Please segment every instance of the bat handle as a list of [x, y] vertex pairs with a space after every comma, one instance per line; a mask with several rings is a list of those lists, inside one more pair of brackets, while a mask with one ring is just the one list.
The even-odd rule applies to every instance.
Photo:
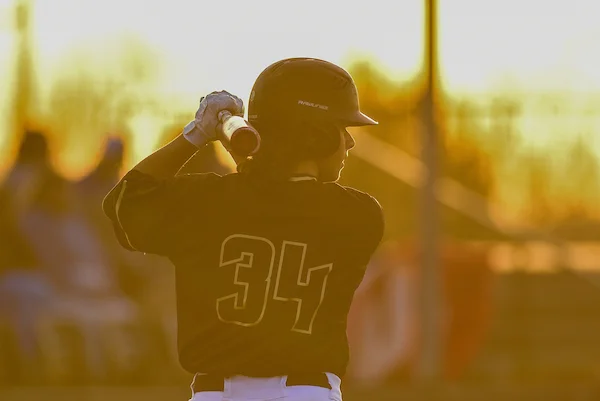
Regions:
[[239, 155], [244, 156], [254, 155], [260, 147], [261, 139], [259, 133], [240, 116], [233, 116], [232, 113], [226, 110], [222, 110], [218, 115], [218, 118], [222, 125], [221, 130], [223, 137], [222, 139], [225, 145]]

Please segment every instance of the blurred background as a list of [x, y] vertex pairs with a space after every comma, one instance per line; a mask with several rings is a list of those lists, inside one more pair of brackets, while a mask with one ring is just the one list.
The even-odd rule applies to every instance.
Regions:
[[[450, 1], [400, 0], [279, 2], [267, 0], [217, 2], [117, 0], [0, 0], [0, 399], [5, 400], [138, 400], [187, 399], [190, 376], [180, 369], [176, 358], [173, 269], [168, 260], [121, 250], [100, 208], [101, 200], [123, 173], [152, 151], [173, 139], [193, 116], [201, 95], [223, 88], [247, 100], [254, 80], [268, 64], [286, 57], [311, 56], [341, 64], [355, 77], [364, 111], [381, 125], [355, 131], [357, 141], [341, 182], [373, 194], [384, 206], [387, 227], [384, 242], [373, 258], [352, 306], [348, 329], [352, 358], [345, 385], [348, 400], [600, 400], [600, 89], [599, 6], [594, 0], [454, 0]], [[216, 144], [198, 153], [188, 171], [229, 173], [235, 165]]]

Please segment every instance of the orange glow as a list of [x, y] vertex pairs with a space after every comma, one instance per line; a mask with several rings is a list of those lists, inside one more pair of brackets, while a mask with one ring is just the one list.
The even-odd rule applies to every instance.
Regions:
[[[185, 0], [162, 2], [142, 1], [36, 0], [33, 16], [33, 45], [40, 109], [54, 116], [52, 122], [60, 132], [55, 133], [58, 167], [69, 177], [79, 177], [92, 167], [102, 139], [117, 126], [119, 118], [124, 119], [131, 145], [126, 161], [132, 164], [158, 144], [160, 133], [165, 126], [192, 116], [200, 96], [211, 90], [228, 89], [246, 100], [254, 79], [265, 66], [279, 58], [311, 55], [348, 66], [357, 58], [370, 60], [391, 78], [399, 82], [413, 79], [419, 72], [423, 40], [423, 2], [351, 1], [344, 3], [309, 0], [291, 3], [272, 0], [229, 1], [226, 8], [219, 2], [192, 2]], [[526, 148], [534, 152], [548, 152], [574, 142], [585, 132], [585, 143], [600, 155], [600, 98], [593, 93], [600, 93], [600, 55], [595, 40], [600, 34], [595, 3], [589, 1], [547, 2], [541, 8], [538, 2], [455, 0], [440, 3], [440, 64], [444, 89], [450, 96], [484, 104], [496, 95], [509, 95], [519, 100], [523, 113], [516, 119]], [[91, 125], [82, 115], [93, 111], [94, 105], [69, 104], [69, 97], [56, 104], [57, 84], [82, 78], [85, 89], [94, 88], [108, 112]], [[0, 18], [0, 54], [15, 55], [15, 33], [9, 18]], [[0, 81], [2, 87], [10, 87], [15, 57], [4, 57], [0, 63]], [[8, 166], [13, 144], [6, 134], [0, 137], [0, 172]], [[0, 110], [5, 116], [10, 109], [9, 90], [0, 92]], [[7, 16], [15, 0], [0, 0], [0, 15]], [[131, 115], [119, 114], [119, 110], [135, 104]], [[517, 193], [510, 202], [520, 202]], [[553, 107], [561, 112], [553, 115]]]

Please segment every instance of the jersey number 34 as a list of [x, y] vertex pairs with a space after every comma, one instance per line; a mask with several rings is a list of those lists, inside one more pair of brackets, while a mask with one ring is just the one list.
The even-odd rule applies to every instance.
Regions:
[[305, 267], [305, 260], [307, 245], [303, 243], [284, 241], [279, 252], [279, 261], [275, 260], [278, 252], [273, 242], [265, 238], [236, 234], [228, 237], [222, 243], [220, 257], [220, 268], [228, 267], [232, 268], [234, 293], [216, 299], [216, 310], [218, 318], [223, 322], [244, 326], [254, 326], [261, 322], [271, 301], [292, 302], [296, 303], [296, 317], [290, 330], [311, 335], [313, 323], [325, 296], [328, 277], [333, 267], [333, 263], [312, 267]]

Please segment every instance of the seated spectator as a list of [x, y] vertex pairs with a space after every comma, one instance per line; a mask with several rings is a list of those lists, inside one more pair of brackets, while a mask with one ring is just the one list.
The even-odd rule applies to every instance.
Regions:
[[110, 269], [107, 265], [103, 254], [88, 225], [78, 215], [69, 183], [55, 173], [48, 171], [40, 180], [34, 194], [30, 208], [21, 218], [21, 227], [32, 245], [38, 259], [42, 263], [42, 268], [52, 282], [55, 289], [61, 293], [78, 294], [87, 297], [98, 294], [108, 294], [116, 290], [110, 276]]
[[[8, 324], [16, 336], [18, 346], [14, 351], [25, 365], [24, 369], [35, 364], [39, 356], [35, 330], [36, 322], [43, 313], [50, 293], [50, 286], [39, 269], [40, 265], [29, 243], [20, 229], [20, 218], [28, 209], [32, 201], [34, 191], [43, 172], [50, 169], [49, 148], [45, 136], [39, 132], [29, 131], [24, 134], [15, 162], [0, 189], [0, 262], [0, 318]], [[18, 376], [18, 365], [12, 372]]]
[[6, 191], [10, 198], [7, 200], [10, 202], [13, 212], [19, 213], [23, 210], [27, 210], [31, 201], [33, 192], [40, 175], [45, 171], [52, 170], [49, 154], [49, 146], [46, 138], [42, 133], [34, 131], [27, 131], [24, 135], [14, 164], [8, 173], [6, 178], [2, 186]]
[[[66, 322], [76, 325], [85, 339], [84, 353], [87, 367], [94, 376], [106, 373], [102, 343], [105, 339], [103, 332], [106, 326], [129, 324], [136, 316], [136, 308], [121, 292], [109, 259], [95, 230], [83, 216], [79, 207], [72, 184], [48, 168], [38, 179], [32, 193], [29, 208], [21, 213], [19, 227], [31, 245], [34, 254], [39, 263], [40, 271], [51, 285], [52, 291], [52, 300], [47, 304], [49, 308], [40, 327], [45, 331], [40, 335], [48, 345], [53, 333], [53, 322]], [[44, 348], [51, 352], [55, 350], [52, 343]], [[54, 355], [54, 360], [60, 360], [60, 356]]]
[[21, 376], [20, 368], [26, 369], [34, 367], [39, 358], [35, 324], [44, 312], [49, 298], [50, 289], [46, 280], [39, 270], [39, 264], [33, 253], [31, 248], [19, 229], [18, 222], [6, 189], [2, 188], [0, 192], [0, 246], [0, 319], [8, 324], [16, 339], [17, 349], [12, 350], [15, 358], [23, 361], [24, 367], [16, 363], [11, 368], [12, 373], [17, 376]]
[[169, 284], [172, 280], [173, 273], [168, 260], [154, 255], [146, 255], [128, 251], [119, 244], [115, 236], [111, 222], [106, 217], [102, 211], [101, 205], [105, 196], [119, 180], [125, 148], [123, 142], [118, 138], [110, 138], [107, 142], [102, 156], [98, 165], [86, 176], [76, 184], [77, 198], [86, 219], [98, 238], [109, 264], [114, 268], [115, 276], [119, 286], [128, 297], [136, 301], [149, 320], [160, 319], [160, 315], [174, 316], [175, 303], [173, 291], [174, 285]]

